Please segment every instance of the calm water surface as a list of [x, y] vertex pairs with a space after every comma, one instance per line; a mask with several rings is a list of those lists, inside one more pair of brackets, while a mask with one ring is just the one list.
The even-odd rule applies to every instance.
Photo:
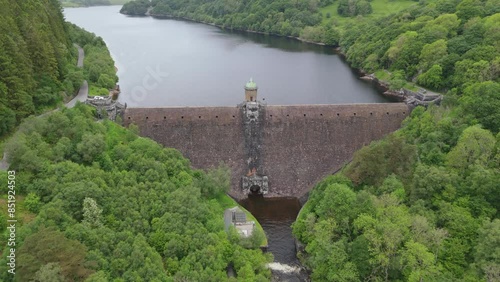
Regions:
[[121, 6], [107, 6], [86, 8], [65, 8], [66, 19], [102, 37], [106, 42], [116, 62], [122, 93], [119, 99], [130, 107], [175, 106], [235, 106], [243, 100], [243, 85], [252, 76], [259, 86], [259, 99], [264, 99], [269, 104], [314, 104], [387, 102], [371, 85], [360, 80], [331, 48], [316, 46], [289, 39], [262, 35], [224, 31], [216, 27], [186, 21], [172, 20], [161, 20], [148, 17], [129, 17], [119, 13]]

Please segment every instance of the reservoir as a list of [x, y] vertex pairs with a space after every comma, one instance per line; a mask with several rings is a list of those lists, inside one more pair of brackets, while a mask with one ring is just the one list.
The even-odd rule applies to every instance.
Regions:
[[128, 107], [205, 106], [234, 106], [243, 101], [243, 86], [252, 76], [259, 86], [259, 99], [271, 105], [314, 104], [368, 103], [388, 102], [370, 83], [362, 81], [334, 51], [331, 47], [318, 46], [305, 43], [293, 39], [249, 33], [225, 31], [213, 26], [181, 20], [162, 20], [149, 17], [129, 17], [119, 13], [121, 6], [101, 6], [86, 8], [67, 8], [64, 12], [66, 19], [102, 37], [107, 44], [116, 63], [121, 91], [120, 102], [127, 103]]

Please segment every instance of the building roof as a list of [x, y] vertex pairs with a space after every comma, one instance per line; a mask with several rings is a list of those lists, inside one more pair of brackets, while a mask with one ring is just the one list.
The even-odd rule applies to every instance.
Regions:
[[245, 88], [246, 89], [250, 90], [257, 89], [257, 85], [253, 80], [253, 78], [249, 78], [251, 79], [246, 83]]

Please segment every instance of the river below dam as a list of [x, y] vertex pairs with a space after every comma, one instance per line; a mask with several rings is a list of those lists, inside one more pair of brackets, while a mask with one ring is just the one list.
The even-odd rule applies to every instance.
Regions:
[[267, 251], [273, 254], [275, 263], [272, 264], [273, 281], [284, 281], [289, 282], [308, 281], [308, 275], [301, 265], [296, 255], [296, 248], [291, 226], [295, 220], [300, 210], [301, 206], [297, 198], [266, 198], [256, 195], [250, 195], [247, 199], [240, 201], [240, 204], [253, 214], [262, 226], [266, 234], [268, 241], [268, 247]]
[[[169, 19], [156, 19], [149, 17], [129, 17], [119, 13], [121, 6], [103, 6], [86, 8], [66, 8], [64, 13], [67, 20], [102, 37], [108, 46], [117, 68], [121, 92], [119, 101], [130, 107], [213, 106], [235, 106], [244, 100], [243, 86], [252, 77], [259, 87], [258, 100], [270, 105], [373, 103], [390, 102], [372, 84], [359, 79], [357, 75], [332, 48], [304, 43], [294, 39], [250, 33], [228, 31], [212, 26], [188, 21]], [[250, 197], [240, 203], [255, 215], [265, 230], [269, 242], [268, 251], [274, 255], [275, 263], [271, 266], [274, 281], [307, 281], [308, 278], [296, 256], [294, 239], [290, 229], [300, 209], [299, 201], [294, 198], [274, 198]]]

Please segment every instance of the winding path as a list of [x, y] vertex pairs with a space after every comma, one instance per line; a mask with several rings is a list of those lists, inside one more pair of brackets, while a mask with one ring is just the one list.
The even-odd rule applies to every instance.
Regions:
[[82, 84], [78, 92], [78, 93], [72, 100], [65, 104], [65, 105], [67, 108], [71, 108], [75, 106], [78, 101], [83, 102], [85, 102], [88, 96], [88, 83], [85, 79]]
[[[66, 107], [71, 108], [75, 106], [77, 101], [83, 102], [87, 100], [88, 94], [88, 81], [84, 80], [79, 90], [77, 95], [71, 100], [67, 103], [65, 105]], [[82, 68], [83, 66], [84, 56], [85, 56], [83, 48], [82, 48], [76, 44], [73, 45], [78, 48], [79, 55], [78, 58], [77, 67]]]
[[[77, 95], [71, 100], [64, 105], [68, 108], [71, 108], [75, 106], [78, 101], [83, 102], [87, 100], [88, 94], [88, 81], [84, 80], [79, 90]], [[78, 48], [78, 56], [77, 67], [82, 68], [85, 54], [83, 48], [82, 48], [76, 44], [73, 45]], [[0, 170], [4, 170], [4, 171], [8, 170], [9, 166], [10, 166], [7, 160], [8, 157], [6, 152], [4, 152], [3, 157], [0, 161]], [[55, 109], [42, 114], [38, 117], [42, 117], [48, 114], [58, 110], [59, 109]]]

